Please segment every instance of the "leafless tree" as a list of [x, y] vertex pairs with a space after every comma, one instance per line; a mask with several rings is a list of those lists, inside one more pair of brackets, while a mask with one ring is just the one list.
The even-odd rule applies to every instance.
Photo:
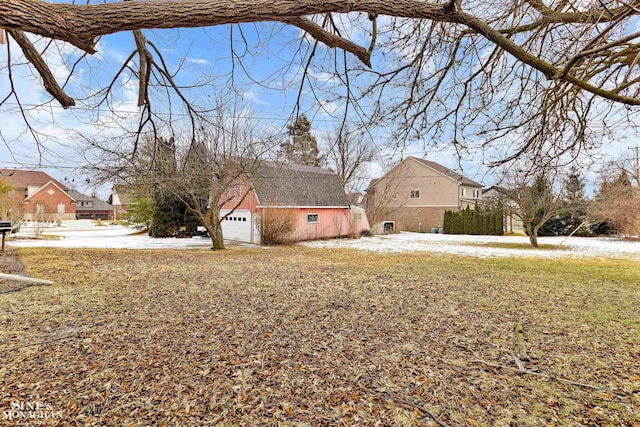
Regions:
[[334, 169], [340, 178], [344, 186], [347, 193], [353, 192], [360, 189], [366, 177], [367, 167], [368, 163], [374, 161], [376, 157], [374, 145], [370, 141], [366, 140], [362, 132], [358, 131], [350, 131], [348, 127], [344, 126], [335, 130], [333, 135], [331, 135], [327, 152], [327, 158], [328, 166]]
[[560, 184], [555, 185], [553, 178], [547, 171], [542, 170], [531, 173], [523, 173], [519, 175], [510, 177], [504, 197], [508, 200], [514, 203], [517, 207], [518, 214], [522, 220], [526, 232], [529, 237], [532, 247], [538, 247], [538, 232], [542, 226], [555, 216], [563, 212], [565, 208], [565, 204], [563, 200], [563, 192], [561, 188], [556, 187]]
[[[158, 138], [151, 134], [147, 135], [133, 159], [121, 156], [112, 157], [110, 151], [105, 152], [107, 161], [103, 161], [102, 172], [105, 177], [119, 175], [122, 180], [137, 188], [138, 193], [164, 195], [179, 200], [190, 214], [196, 217], [207, 230], [212, 240], [212, 250], [225, 249], [221, 223], [239, 207], [252, 189], [248, 179], [256, 170], [262, 157], [274, 147], [276, 138], [257, 130], [257, 126], [250, 117], [250, 112], [243, 110], [235, 104], [231, 105], [218, 101], [214, 115], [198, 125], [194, 139], [175, 131], [171, 138]], [[222, 215], [223, 208], [230, 210]]]
[[632, 181], [624, 168], [619, 168], [616, 170], [609, 170], [602, 176], [599, 190], [592, 205], [591, 216], [598, 221], [603, 221], [609, 224], [614, 232], [627, 237], [636, 237], [640, 236], [640, 189], [637, 185], [633, 185]]
[[[597, 137], [609, 133], [612, 119], [632, 125], [640, 103], [640, 50], [638, 24], [640, 1], [612, 0], [589, 2], [527, 0], [520, 2], [493, 0], [482, 2], [401, 0], [390, 2], [375, 0], [333, 1], [243, 0], [189, 0], [174, 2], [160, 0], [111, 2], [100, 0], [53, 2], [41, 0], [0, 0], [0, 24], [13, 42], [7, 44], [9, 91], [1, 103], [12, 100], [27, 123], [29, 119], [11, 72], [13, 65], [27, 61], [36, 71], [46, 91], [66, 109], [85, 99], [109, 106], [119, 75], [138, 82], [138, 130], [155, 126], [160, 113], [179, 103], [193, 125], [202, 114], [165, 60], [161, 48], [142, 30], [186, 28], [231, 25], [230, 34], [242, 39], [247, 24], [262, 23], [271, 34], [286, 26], [296, 27], [303, 36], [299, 49], [294, 51], [281, 76], [294, 67], [305, 71], [299, 75], [300, 99], [307, 85], [320, 105], [335, 100], [366, 123], [395, 128], [391, 146], [401, 150], [413, 140], [428, 143], [441, 140], [462, 148], [476, 142], [483, 148], [501, 148], [494, 160], [510, 160], [524, 153], [534, 154], [550, 153], [553, 159], [590, 149]], [[112, 83], [89, 94], [74, 89], [72, 75], [63, 81], [56, 79], [45, 54], [35, 47], [32, 35], [42, 38], [48, 54], [55, 52], [50, 41], [64, 41], [83, 53], [73, 56], [69, 69], [77, 75], [87, 57], [97, 52], [100, 36], [127, 31], [132, 32], [136, 47], [112, 73]], [[250, 75], [250, 50], [231, 53], [233, 63]], [[328, 86], [316, 76], [327, 72], [334, 77], [335, 84]], [[150, 92], [167, 93], [164, 103]], [[261, 43], [256, 55], [266, 54]], [[18, 45], [23, 55], [9, 50]], [[35, 128], [29, 127], [35, 139], [39, 136]], [[282, 37], [295, 37], [288, 31]]]
[[17, 227], [23, 216], [23, 201], [20, 197], [13, 194], [13, 187], [1, 179], [0, 180], [0, 220], [7, 221], [11, 221], [12, 227]]

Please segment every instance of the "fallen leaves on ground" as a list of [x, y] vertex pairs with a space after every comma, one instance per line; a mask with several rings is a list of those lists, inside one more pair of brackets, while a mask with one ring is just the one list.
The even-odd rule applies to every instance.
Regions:
[[[222, 425], [484, 425], [489, 426], [640, 425], [640, 264], [629, 261], [488, 260], [420, 254], [389, 255], [292, 247], [232, 250], [222, 252], [28, 249], [18, 251], [29, 274], [56, 281], [55, 285], [0, 296], [0, 409], [5, 410], [14, 400], [46, 402], [63, 413], [63, 425], [156, 425], [179, 426]], [[513, 327], [523, 324], [530, 363], [516, 360], [516, 338]], [[555, 377], [591, 385], [596, 389], [557, 381]], [[521, 373], [520, 369], [545, 374], [538, 376]]]

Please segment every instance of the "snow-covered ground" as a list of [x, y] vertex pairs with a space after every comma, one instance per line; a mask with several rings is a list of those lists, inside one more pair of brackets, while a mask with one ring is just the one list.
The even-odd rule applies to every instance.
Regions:
[[[536, 249], [529, 247], [529, 239], [525, 236], [479, 236], [434, 234], [403, 232], [396, 234], [350, 239], [328, 240], [302, 243], [307, 247], [318, 248], [347, 248], [368, 251], [374, 251], [388, 253], [405, 253], [421, 251], [444, 254], [467, 255], [481, 257], [507, 257], [511, 256], [552, 258], [559, 257], [575, 257], [626, 258], [640, 260], [640, 242], [627, 241], [611, 238], [590, 238], [572, 237], [566, 240], [561, 246], [558, 246], [566, 237], [539, 237], [539, 245], [544, 247]], [[511, 246], [516, 247], [492, 247], [492, 245]], [[545, 245], [553, 245], [553, 248], [545, 249]]]
[[23, 225], [17, 235], [18, 240], [11, 240], [7, 244], [18, 247], [47, 247], [70, 248], [99, 248], [122, 249], [150, 249], [173, 248], [178, 249], [211, 248], [211, 240], [207, 238], [152, 238], [145, 234], [136, 235], [134, 229], [118, 225], [105, 225], [99, 226], [91, 220], [79, 220], [75, 221], [64, 221], [60, 227], [49, 227], [41, 229], [42, 239], [28, 239], [35, 236], [35, 231], [33, 227]]
[[[410, 253], [419, 251], [444, 254], [467, 255], [481, 257], [504, 257], [513, 256], [553, 258], [558, 257], [577, 257], [624, 258], [640, 260], [640, 243], [611, 238], [589, 238], [571, 237], [558, 247], [565, 237], [540, 237], [539, 242], [543, 247], [539, 249], [530, 248], [528, 238], [524, 236], [475, 236], [434, 234], [403, 232], [403, 233], [355, 239], [336, 239], [300, 243], [309, 248], [342, 248], [389, 253]], [[163, 239], [155, 239], [145, 235], [135, 235], [133, 229], [116, 225], [99, 226], [89, 220], [63, 222], [62, 227], [49, 227], [41, 231], [45, 239], [24, 239], [35, 235], [33, 228], [22, 226], [17, 240], [10, 240], [8, 244], [19, 247], [99, 248], [154, 249], [207, 249], [212, 246], [209, 238]]]

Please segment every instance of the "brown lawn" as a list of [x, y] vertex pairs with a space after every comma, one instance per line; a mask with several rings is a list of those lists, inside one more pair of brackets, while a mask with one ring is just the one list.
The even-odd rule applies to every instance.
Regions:
[[[322, 250], [294, 246], [268, 249], [234, 249], [222, 252], [49, 249], [23, 249], [18, 252], [28, 274], [57, 281], [54, 286], [35, 286], [0, 296], [0, 409], [7, 412], [15, 402], [41, 402], [57, 412], [59, 425], [190, 425], [440, 425], [457, 426], [640, 425], [640, 264], [628, 261], [598, 261], [515, 259], [485, 260], [415, 254], [388, 255], [341, 250]], [[529, 361], [519, 359], [515, 327], [522, 324]], [[16, 424], [1, 418], [0, 423]]]

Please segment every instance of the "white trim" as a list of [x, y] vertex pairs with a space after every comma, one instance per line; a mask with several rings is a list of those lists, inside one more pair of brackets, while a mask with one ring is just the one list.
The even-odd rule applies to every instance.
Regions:
[[262, 209], [269, 208], [269, 209], [273, 208], [296, 209], [349, 209], [349, 205], [341, 206], [276, 206], [278, 205], [272, 206], [263, 206], [259, 205], [255, 208]]
[[76, 200], [64, 190], [60, 187], [54, 182], [50, 181], [45, 184], [46, 185], [41, 186], [38, 190], [33, 193], [28, 197], [24, 200], [28, 200], [30, 199], [37, 194], [42, 190], [48, 185], [51, 184], [57, 188], [73, 202], [76, 202]]
[[258, 194], [258, 193], [255, 189], [252, 182], [250, 181], [249, 180], [249, 184], [251, 187], [251, 193], [252, 191], [255, 196], [256, 200], [256, 206], [260, 205], [260, 200]]

